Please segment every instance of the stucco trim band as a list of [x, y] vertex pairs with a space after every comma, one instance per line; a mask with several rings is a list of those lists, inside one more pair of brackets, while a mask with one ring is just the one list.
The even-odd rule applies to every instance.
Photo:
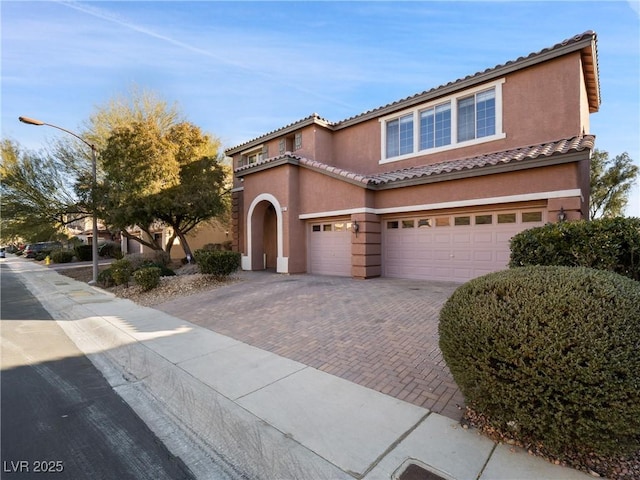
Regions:
[[571, 189], [569, 190], [564, 190], [505, 196], [484, 198], [427, 204], [382, 208], [372, 208], [364, 207], [349, 209], [319, 212], [301, 214], [297, 217], [301, 220], [307, 220], [319, 218], [349, 215], [364, 213], [380, 214], [402, 213], [431, 210], [489, 205], [530, 201], [554, 198], [577, 197], [583, 199], [583, 195], [580, 189]]

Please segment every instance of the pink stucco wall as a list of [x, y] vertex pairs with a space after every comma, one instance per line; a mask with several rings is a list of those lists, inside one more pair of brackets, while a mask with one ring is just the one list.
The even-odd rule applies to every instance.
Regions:
[[[437, 163], [449, 160], [469, 157], [567, 138], [589, 132], [588, 109], [586, 94], [583, 84], [580, 56], [578, 52], [508, 75], [503, 86], [503, 128], [506, 138], [433, 154], [421, 155], [405, 160], [381, 164], [381, 123], [377, 118], [334, 132], [332, 138], [328, 135], [313, 138], [313, 151], [310, 158], [358, 173], [377, 173], [426, 164]], [[303, 144], [311, 140], [309, 132], [304, 132]]]

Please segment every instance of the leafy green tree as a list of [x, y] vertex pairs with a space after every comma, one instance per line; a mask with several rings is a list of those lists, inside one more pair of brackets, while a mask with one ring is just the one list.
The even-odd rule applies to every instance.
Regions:
[[227, 192], [229, 173], [222, 161], [219, 141], [205, 134], [196, 126], [187, 122], [176, 123], [164, 129], [153, 119], [146, 119], [113, 129], [101, 153], [102, 166], [104, 171], [104, 214], [110, 223], [123, 230], [130, 226], [153, 225], [155, 221], [172, 228], [173, 233], [163, 248], [169, 253], [176, 237], [180, 238], [185, 254], [192, 254], [186, 235], [204, 221], [225, 215], [229, 205]]
[[608, 152], [595, 149], [592, 154], [590, 176], [591, 191], [590, 198], [590, 218], [622, 216], [628, 201], [629, 192], [637, 177], [640, 170], [626, 152], [610, 159]]
[[47, 153], [36, 153], [24, 150], [18, 143], [4, 138], [1, 143], [2, 162], [0, 166], [0, 178], [2, 243], [8, 243], [20, 240], [31, 242], [67, 238], [63, 228], [67, 223], [87, 215], [87, 211], [74, 195], [73, 186], [68, 180], [68, 173], [62, 163]]

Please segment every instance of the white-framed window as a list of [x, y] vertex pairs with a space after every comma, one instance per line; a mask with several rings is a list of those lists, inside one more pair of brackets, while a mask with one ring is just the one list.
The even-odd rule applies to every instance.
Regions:
[[239, 166], [244, 166], [254, 164], [259, 162], [268, 157], [268, 150], [266, 145], [257, 148], [253, 150], [242, 153]]
[[386, 149], [386, 153], [387, 157], [391, 157], [395, 156], [404, 155], [413, 151], [413, 115], [409, 114], [387, 122], [386, 125], [386, 136], [387, 140]]
[[380, 163], [388, 163], [413, 157], [495, 140], [507, 136], [503, 133], [502, 116], [502, 86], [505, 80], [502, 79], [486, 84], [387, 116], [380, 119], [382, 144], [381, 149], [382, 153]]
[[495, 121], [496, 117], [495, 106], [495, 87], [490, 89], [459, 99], [457, 103], [458, 109], [458, 115], [457, 136], [459, 142], [490, 136], [495, 134]]
[[451, 103], [450, 101], [443, 104], [420, 111], [420, 142], [419, 149], [422, 150], [449, 145], [451, 142]]

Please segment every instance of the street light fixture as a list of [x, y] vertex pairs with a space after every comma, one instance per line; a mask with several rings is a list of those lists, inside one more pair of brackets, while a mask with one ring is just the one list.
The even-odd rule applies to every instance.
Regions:
[[91, 193], [92, 219], [93, 226], [92, 229], [92, 262], [93, 272], [91, 284], [97, 284], [98, 278], [98, 236], [97, 217], [95, 197], [95, 192], [97, 184], [97, 169], [96, 150], [95, 145], [91, 144], [75, 133], [64, 128], [35, 119], [27, 117], [21, 116], [18, 121], [26, 124], [38, 126], [48, 126], [65, 132], [75, 137], [85, 144], [90, 147], [92, 155], [92, 189]]

